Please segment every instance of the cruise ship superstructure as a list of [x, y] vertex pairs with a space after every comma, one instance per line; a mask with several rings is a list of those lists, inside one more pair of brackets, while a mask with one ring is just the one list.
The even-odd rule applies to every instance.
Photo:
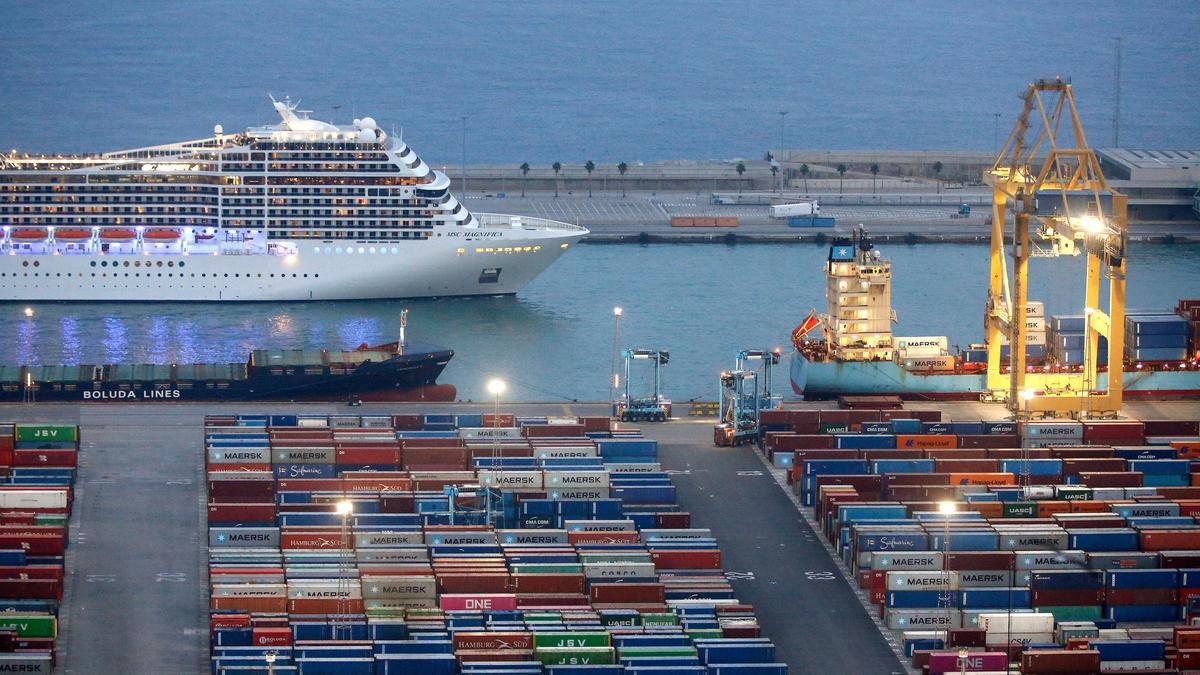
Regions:
[[588, 232], [582, 227], [545, 219], [471, 212], [449, 192], [450, 179], [424, 162], [403, 140], [382, 130], [372, 118], [355, 119], [353, 125], [336, 125], [311, 119], [292, 102], [272, 100], [281, 122], [228, 135], [217, 125], [211, 138], [88, 156], [40, 156], [0, 153], [0, 300], [245, 301], [323, 300], [515, 294]]

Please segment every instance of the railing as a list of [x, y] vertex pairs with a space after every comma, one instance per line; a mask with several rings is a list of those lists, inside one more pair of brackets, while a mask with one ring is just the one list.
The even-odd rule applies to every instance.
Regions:
[[481, 227], [490, 228], [512, 228], [517, 222], [522, 228], [531, 229], [562, 230], [583, 233], [588, 233], [587, 228], [559, 221], [536, 217], [490, 213], [471, 213]]

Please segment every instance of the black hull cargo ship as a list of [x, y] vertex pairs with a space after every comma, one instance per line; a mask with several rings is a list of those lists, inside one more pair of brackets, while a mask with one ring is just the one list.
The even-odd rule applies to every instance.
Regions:
[[0, 367], [0, 401], [136, 402], [280, 400], [286, 401], [453, 401], [457, 392], [453, 385], [437, 384], [437, 379], [454, 354], [452, 350], [429, 345], [391, 343], [373, 347], [364, 345], [353, 351], [317, 350], [254, 350], [246, 363], [77, 365]]

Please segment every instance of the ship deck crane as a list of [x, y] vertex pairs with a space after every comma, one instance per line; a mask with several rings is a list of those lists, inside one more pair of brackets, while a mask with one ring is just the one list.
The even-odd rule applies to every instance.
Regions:
[[[1023, 110], [993, 166], [984, 172], [984, 180], [993, 187], [990, 269], [985, 325], [988, 354], [987, 387], [995, 397], [1004, 399], [1017, 418], [1037, 414], [1078, 417], [1118, 414], [1122, 406], [1127, 234], [1127, 198], [1109, 187], [1095, 153], [1088, 145], [1076, 107], [1071, 82], [1057, 78], [1032, 81], [1023, 94]], [[1085, 354], [1082, 372], [1027, 373], [1025, 348], [1029, 258], [1075, 255], [1087, 254], [1084, 296]], [[1005, 258], [1006, 210], [1013, 210], [1011, 287]], [[1101, 335], [1108, 340], [1107, 379], [1098, 378], [1098, 342]], [[1012, 346], [1008, 373], [1000, 370], [1002, 335]], [[1107, 308], [1099, 304], [1103, 276], [1109, 283]]]
[[[665, 349], [625, 349], [622, 353], [624, 360], [624, 391], [621, 397], [614, 405], [614, 416], [622, 421], [665, 421], [670, 418], [672, 403], [661, 392], [661, 367], [669, 362], [669, 352]], [[653, 365], [653, 388], [651, 394], [635, 396], [631, 387], [631, 371], [635, 363], [648, 362]]]

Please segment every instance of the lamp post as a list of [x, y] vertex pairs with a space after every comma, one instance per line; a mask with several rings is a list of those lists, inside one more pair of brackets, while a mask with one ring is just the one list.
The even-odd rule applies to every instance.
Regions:
[[[353, 502], [348, 499], [344, 499], [336, 503], [335, 510], [340, 517], [341, 522], [337, 595], [336, 619], [333, 628], [333, 636], [335, 640], [339, 639], [340, 629], [344, 627], [349, 628], [351, 575], [355, 573], [354, 566], [351, 561], [352, 550], [349, 539], [350, 535], [349, 519], [353, 512], [354, 508]], [[347, 639], [352, 631], [348, 631]]]
[[493, 413], [493, 424], [494, 428], [493, 439], [493, 464], [492, 469], [496, 470], [496, 463], [500, 455], [499, 442], [499, 403], [501, 394], [503, 394], [507, 387], [504, 380], [497, 378], [491, 378], [487, 384], [487, 389], [489, 393], [493, 395], [494, 402]]
[[614, 322], [613, 343], [612, 348], [610, 382], [611, 386], [610, 401], [615, 403], [619, 386], [618, 356], [619, 352], [620, 328], [621, 318], [623, 314], [623, 309], [618, 306], [613, 307]]
[[947, 600], [945, 609], [949, 609], [951, 595], [949, 567], [950, 541], [950, 521], [951, 517], [956, 511], [956, 502], [949, 500], [945, 500], [938, 503], [938, 508], [943, 517], [943, 572], [945, 588], [944, 593]]

